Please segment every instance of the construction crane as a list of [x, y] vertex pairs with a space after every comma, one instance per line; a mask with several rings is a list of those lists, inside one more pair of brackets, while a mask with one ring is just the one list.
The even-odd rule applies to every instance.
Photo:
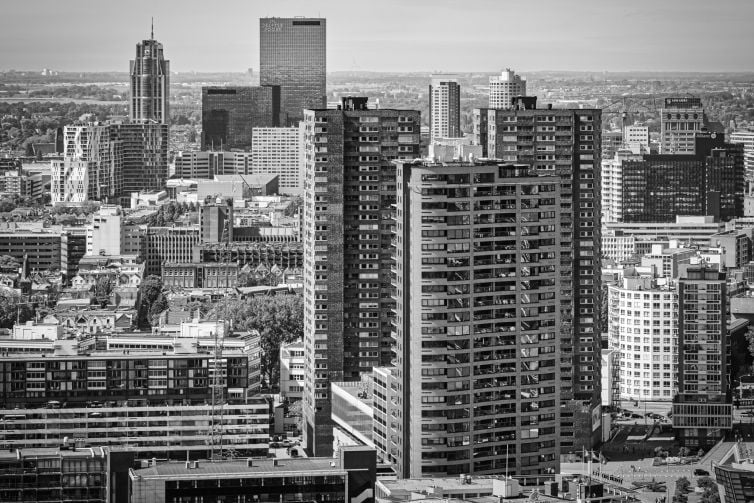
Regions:
[[[222, 320], [219, 319], [219, 313], [215, 320], [214, 347], [214, 356], [212, 364], [211, 397], [210, 440], [210, 461], [215, 462], [223, 459], [224, 408], [226, 400], [225, 392], [226, 388], [227, 370], [226, 361], [223, 356], [224, 339], [230, 328], [228, 321], [228, 266], [230, 257], [226, 254], [224, 268], [225, 276], [222, 315]], [[232, 235], [231, 229], [233, 224], [231, 210], [226, 215], [221, 238], [228, 246]], [[232, 205], [230, 199], [227, 204]], [[220, 328], [220, 321], [222, 325], [222, 332]]]
[[[654, 113], [658, 112], [658, 98], [652, 94], [644, 94], [642, 95], [629, 95], [623, 96], [602, 108], [603, 124], [608, 123], [611, 117], [618, 116], [621, 118], [620, 128], [622, 132], [626, 125], [631, 125], [636, 121], [631, 117], [630, 124], [627, 122], [630, 114], [632, 116], [638, 112], [650, 112]], [[644, 104], [650, 99], [653, 101], [651, 106]]]

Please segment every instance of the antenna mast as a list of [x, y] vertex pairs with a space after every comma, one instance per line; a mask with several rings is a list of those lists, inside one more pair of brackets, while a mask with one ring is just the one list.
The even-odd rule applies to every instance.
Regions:
[[154, 19], [152, 16], [151, 21], [151, 36], [150, 40], [154, 40]]

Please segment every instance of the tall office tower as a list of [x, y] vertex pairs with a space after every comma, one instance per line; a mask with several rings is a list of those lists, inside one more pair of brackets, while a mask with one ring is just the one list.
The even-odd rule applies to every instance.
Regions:
[[703, 266], [689, 266], [679, 279], [678, 342], [678, 394], [674, 400], [672, 414], [673, 427], [682, 445], [707, 450], [719, 441], [727, 430], [732, 429], [732, 406], [728, 380], [730, 376], [727, 362], [726, 289], [725, 273]]
[[542, 474], [559, 472], [561, 394], [570, 384], [563, 378], [560, 328], [563, 324], [562, 289], [571, 289], [571, 279], [563, 276], [559, 251], [564, 240], [570, 252], [570, 238], [563, 236], [559, 214], [561, 179], [553, 173], [538, 177], [527, 165], [506, 165], [495, 162], [469, 163], [431, 163], [397, 162], [398, 201], [396, 223], [396, 385], [400, 413], [389, 422], [398, 422], [388, 441], [400, 477], [416, 477], [468, 474]]
[[279, 125], [280, 101], [280, 86], [267, 86], [253, 87], [249, 86], [219, 87], [202, 87], [202, 127], [201, 150], [213, 150], [250, 149], [252, 142], [252, 128], [257, 127], [273, 127]]
[[279, 85], [281, 89], [281, 106], [280, 125], [295, 126], [303, 119], [304, 109], [320, 109], [326, 107], [326, 20], [322, 18], [260, 18], [260, 85]]
[[645, 155], [640, 160], [625, 159], [621, 165], [622, 193], [622, 209], [621, 222], [673, 222], [678, 215], [709, 215], [722, 222], [743, 215], [744, 174], [743, 145], [726, 143], [722, 134], [700, 132], [693, 139], [695, 147], [692, 152], [684, 154], [661, 154]]
[[705, 122], [704, 111], [700, 98], [692, 97], [665, 98], [663, 107], [660, 111], [661, 120], [660, 147], [660, 154], [692, 154], [696, 151], [694, 139], [697, 133], [703, 129]]
[[429, 89], [429, 111], [430, 141], [432, 142], [440, 138], [455, 138], [463, 136], [461, 131], [460, 120], [460, 88], [457, 75], [433, 75]]
[[306, 449], [318, 456], [331, 456], [333, 442], [329, 382], [358, 380], [360, 373], [390, 362], [393, 356], [391, 345], [392, 309], [390, 278], [392, 263], [392, 205], [396, 203], [395, 168], [391, 161], [399, 159], [413, 159], [419, 156], [420, 114], [417, 110], [367, 109], [367, 98], [344, 98], [340, 109], [305, 110], [305, 140], [306, 160], [304, 184], [304, 274], [306, 377], [303, 408], [305, 421], [304, 436]]
[[233, 241], [233, 208], [232, 201], [222, 201], [220, 202], [205, 203], [200, 206], [200, 243], [224, 243]]
[[600, 181], [601, 111], [592, 109], [536, 109], [536, 97], [518, 98], [512, 110], [477, 109], [474, 114], [476, 143], [485, 147], [484, 156], [502, 158], [504, 162], [526, 163], [540, 173], [559, 175], [561, 182], [560, 195], [561, 245], [559, 250], [562, 274], [560, 343], [561, 347], [560, 377], [562, 397], [561, 448], [563, 452], [578, 451], [583, 447], [588, 448], [598, 441], [600, 428], [600, 332], [601, 277], [600, 246], [601, 238]]
[[489, 77], [489, 108], [498, 109], [507, 109], [512, 108], [512, 98], [526, 95], [526, 80], [515, 73], [515, 72], [508, 68], [498, 76], [493, 76]]
[[168, 175], [168, 124], [152, 121], [146, 121], [138, 123], [130, 121], [110, 122], [111, 140], [121, 142], [123, 151], [121, 204], [125, 206], [130, 205], [130, 193], [163, 189]]
[[93, 200], [106, 202], [121, 192], [122, 186], [123, 153], [121, 141], [111, 138], [108, 124], [89, 123], [85, 124], [76, 124], [64, 127], [64, 153], [63, 160], [51, 162], [51, 202], [81, 202]]
[[744, 145], [744, 163], [745, 177], [747, 181], [754, 181], [754, 130], [741, 130], [730, 133], [730, 143], [739, 143]]
[[304, 150], [303, 146], [304, 130], [303, 123], [297, 127], [254, 128], [252, 139], [252, 155], [251, 172], [255, 174], [268, 173], [279, 175], [279, 188], [282, 193], [303, 194], [303, 182]]
[[609, 348], [618, 352], [619, 375], [614, 400], [647, 401], [671, 401], [677, 392], [677, 346], [678, 300], [676, 286], [671, 283], [672, 278], [660, 281], [651, 274], [638, 274], [635, 269], [627, 272], [617, 285], [609, 285], [609, 313], [608, 318]]
[[164, 59], [163, 45], [155, 40], [153, 30], [150, 39], [144, 40], [136, 46], [136, 58], [130, 62], [130, 89], [129, 116], [132, 121], [156, 121], [162, 124], [168, 124], [170, 119], [169, 108], [169, 76], [170, 72], [169, 61]]

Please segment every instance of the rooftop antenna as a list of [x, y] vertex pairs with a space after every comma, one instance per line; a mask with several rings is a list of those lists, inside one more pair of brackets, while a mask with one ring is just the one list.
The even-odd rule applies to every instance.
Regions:
[[151, 21], [151, 39], [149, 40], [154, 40], [154, 19], [152, 16]]

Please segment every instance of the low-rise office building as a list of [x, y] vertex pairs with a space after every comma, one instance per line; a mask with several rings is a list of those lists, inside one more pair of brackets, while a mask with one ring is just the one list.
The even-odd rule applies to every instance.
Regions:
[[177, 503], [187, 501], [217, 502], [224, 501], [246, 502], [289, 501], [319, 501], [331, 503], [374, 503], [374, 487], [376, 479], [376, 462], [374, 449], [353, 447], [341, 447], [337, 458], [314, 458], [226, 460], [212, 463], [203, 461], [179, 463], [156, 463], [146, 468], [131, 470], [129, 489], [132, 503]]

